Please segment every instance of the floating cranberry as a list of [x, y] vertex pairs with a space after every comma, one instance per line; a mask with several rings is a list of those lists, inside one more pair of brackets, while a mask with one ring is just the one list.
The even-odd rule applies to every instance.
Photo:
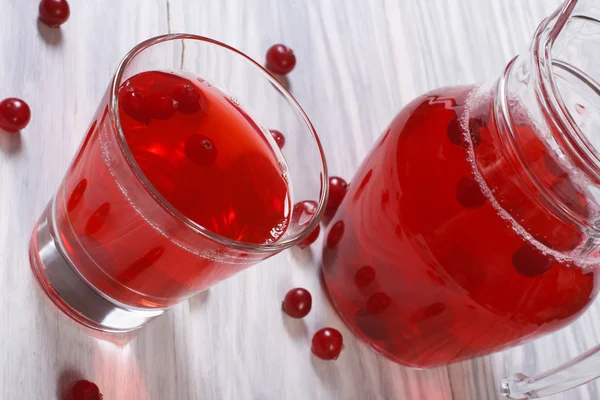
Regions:
[[187, 138], [184, 145], [184, 151], [187, 158], [197, 166], [204, 167], [211, 165], [215, 162], [217, 155], [217, 149], [207, 136], [196, 134]]
[[108, 216], [111, 207], [110, 203], [106, 202], [99, 206], [96, 210], [88, 220], [85, 226], [84, 230], [87, 235], [93, 235], [101, 229], [105, 222]]
[[64, 400], [102, 400], [103, 398], [97, 385], [89, 381], [85, 380], [79, 380], [70, 385], [64, 395]]
[[174, 104], [173, 98], [168, 95], [160, 93], [154, 93], [149, 95], [147, 100], [148, 104], [148, 108], [151, 118], [162, 120], [166, 120], [170, 118], [175, 114], [176, 110]]
[[326, 246], [329, 248], [333, 248], [338, 245], [341, 240], [343, 236], [345, 227], [344, 222], [342, 220], [338, 221], [331, 227], [327, 237]]
[[463, 141], [463, 135], [460, 124], [457, 118], [453, 118], [449, 123], [447, 129], [447, 135], [451, 143], [457, 145], [461, 145]]
[[541, 275], [552, 268], [553, 262], [552, 258], [542, 253], [541, 250], [528, 243], [526, 243], [514, 253], [512, 257], [512, 262], [515, 269], [519, 274], [528, 277], [533, 277]]
[[320, 225], [317, 225], [315, 229], [301, 242], [297, 245], [302, 249], [303, 249], [309, 246], [316, 241], [320, 233]]
[[207, 101], [204, 95], [194, 86], [190, 83], [176, 85], [173, 89], [171, 95], [176, 104], [177, 110], [184, 114], [192, 114], [198, 111], [202, 108], [206, 109]]
[[266, 65], [267, 69], [268, 69], [276, 74], [284, 75], [290, 73], [294, 68], [296, 64], [296, 58], [293, 51], [288, 47], [282, 44], [276, 44], [271, 47], [267, 52], [266, 57]]
[[282, 308], [285, 312], [285, 313], [294, 318], [302, 318], [306, 316], [311, 311], [312, 305], [312, 297], [310, 293], [306, 289], [302, 288], [296, 288], [289, 291], [286, 295], [282, 304]]
[[315, 333], [312, 339], [312, 345], [311, 349], [313, 354], [323, 360], [336, 360], [339, 356], [343, 348], [343, 337], [339, 331], [333, 328], [323, 328]]
[[42, 0], [39, 5], [39, 20], [43, 23], [49, 26], [54, 28], [58, 27], [63, 24], [67, 21], [70, 15], [70, 8], [68, 2], [65, 0]]
[[484, 125], [483, 121], [482, 120], [478, 118], [474, 118], [469, 121], [469, 131], [472, 145], [475, 147], [479, 146], [481, 143], [481, 134], [480, 130]]
[[342, 202], [345, 196], [348, 189], [348, 183], [343, 179], [339, 177], [333, 176], [329, 178], [329, 196], [328, 201], [326, 206], [325, 215], [330, 218], [334, 215], [337, 210]]
[[355, 285], [359, 288], [364, 288], [368, 286], [375, 280], [376, 272], [374, 268], [370, 266], [364, 266], [358, 270], [355, 274], [354, 279]]
[[284, 147], [285, 143], [285, 137], [280, 131], [276, 130], [270, 130], [270, 132], [278, 146], [281, 150]]
[[78, 206], [84, 194], [87, 187], [87, 179], [83, 178], [77, 185], [73, 191], [67, 203], [67, 211], [71, 212]]
[[140, 91], [131, 87], [126, 84], [125, 86], [120, 89], [119, 96], [119, 106], [128, 116], [139, 122], [146, 124], [150, 123], [150, 111], [148, 102], [144, 94]]
[[31, 116], [30, 108], [26, 102], [17, 98], [8, 98], [0, 101], [0, 129], [11, 133], [15, 133], [25, 128], [29, 123]]
[[481, 190], [477, 182], [471, 177], [464, 177], [458, 182], [456, 190], [456, 199], [461, 206], [465, 208], [474, 209], [482, 207], [485, 203], [486, 199]]
[[367, 301], [366, 310], [372, 314], [378, 314], [382, 313], [386, 310], [391, 306], [391, 299], [386, 293], [378, 292], [371, 295]]

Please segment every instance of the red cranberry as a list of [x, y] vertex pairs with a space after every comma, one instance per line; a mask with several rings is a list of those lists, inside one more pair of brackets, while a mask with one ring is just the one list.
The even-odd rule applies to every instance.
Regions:
[[215, 162], [217, 155], [217, 149], [208, 137], [200, 134], [195, 134], [187, 138], [184, 145], [184, 151], [187, 158], [197, 166], [204, 167], [211, 165]]
[[207, 101], [203, 94], [195, 87], [190, 83], [176, 85], [173, 89], [171, 95], [175, 101], [177, 110], [184, 114], [191, 114], [195, 113], [202, 108], [206, 109]]
[[378, 292], [371, 295], [367, 301], [367, 307], [366, 305], [367, 310], [372, 314], [379, 314], [383, 312], [390, 307], [392, 301], [390, 297], [386, 294], [382, 292]]
[[355, 285], [359, 288], [363, 288], [368, 286], [375, 280], [376, 272], [374, 268], [370, 266], [364, 266], [358, 270], [355, 274], [354, 279]]
[[481, 144], [481, 136], [480, 129], [485, 126], [485, 123], [479, 118], [474, 118], [469, 121], [469, 130], [472, 144], [475, 148]]
[[106, 220], [110, 211], [111, 206], [109, 202], [105, 202], [99, 206], [96, 210], [88, 220], [85, 226], [84, 230], [87, 235], [92, 235], [99, 231], [102, 227]]
[[82, 199], [84, 194], [87, 187], [87, 179], [83, 178], [77, 185], [73, 191], [67, 203], [67, 211], [71, 212], [78, 206]]
[[58, 27], [63, 24], [67, 21], [70, 15], [70, 8], [68, 2], [65, 0], [42, 0], [39, 5], [39, 20], [43, 23], [51, 27]]
[[464, 177], [458, 182], [456, 190], [456, 198], [459, 204], [465, 208], [474, 209], [482, 207], [485, 203], [486, 199], [481, 190], [477, 182], [471, 177]]
[[15, 133], [25, 128], [28, 124], [30, 120], [31, 114], [30, 108], [26, 102], [17, 98], [8, 98], [0, 101], [0, 129], [1, 129], [7, 132]]
[[290, 316], [294, 318], [302, 318], [306, 316], [311, 311], [312, 303], [312, 296], [306, 289], [302, 288], [296, 288], [289, 291], [286, 295], [282, 304], [283, 310]]
[[149, 95], [147, 100], [148, 108], [151, 118], [162, 120], [166, 120], [170, 118], [174, 115], [176, 111], [172, 97], [168, 95], [160, 93], [154, 93]]
[[301, 242], [297, 245], [302, 249], [303, 249], [309, 246], [316, 241], [320, 233], [320, 225], [317, 225], [315, 229]]
[[330, 218], [335, 214], [345, 196], [348, 189], [348, 185], [346, 181], [342, 178], [333, 176], [329, 178], [329, 196], [328, 201], [326, 206], [325, 215]]
[[318, 204], [314, 201], [310, 200], [305, 200], [295, 204], [293, 208], [292, 215], [292, 223], [299, 225], [305, 225], [309, 223], [312, 219], [317, 209]]
[[344, 222], [340, 220], [335, 223], [331, 228], [328, 234], [326, 244], [327, 248], [333, 248], [338, 245], [341, 240], [343, 236], [345, 227]]
[[311, 350], [314, 355], [324, 360], [336, 360], [339, 356], [343, 348], [343, 338], [340, 332], [333, 328], [323, 328], [315, 333], [312, 339], [312, 345]]
[[139, 122], [146, 124], [150, 123], [150, 112], [148, 102], [144, 94], [140, 91], [131, 87], [126, 85], [120, 89], [119, 96], [119, 106], [128, 116]]
[[551, 257], [544, 254], [539, 249], [528, 243], [526, 243], [514, 253], [512, 257], [512, 262], [515, 269], [521, 275], [528, 277], [533, 277], [541, 275], [550, 269], [553, 265], [553, 261]]
[[463, 140], [463, 136], [460, 124], [457, 118], [453, 118], [449, 123], [447, 129], [447, 135], [451, 143], [457, 145], [461, 145]]
[[283, 134], [279, 131], [277, 130], [270, 130], [270, 132], [278, 146], [281, 150], [284, 147], [285, 143], [285, 138]]
[[97, 385], [89, 381], [85, 380], [79, 380], [70, 385], [66, 392], [65, 391], [64, 400], [102, 400], [103, 397]]
[[296, 58], [292, 50], [286, 46], [282, 44], [276, 44], [269, 48], [266, 54], [266, 65], [267, 69], [268, 69], [276, 74], [285, 75], [291, 72], [294, 68], [296, 64]]

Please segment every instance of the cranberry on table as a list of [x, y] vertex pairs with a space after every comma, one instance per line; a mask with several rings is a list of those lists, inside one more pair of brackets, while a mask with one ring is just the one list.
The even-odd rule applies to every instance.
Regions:
[[348, 189], [348, 183], [343, 179], [339, 177], [333, 176], [329, 178], [329, 196], [325, 212], [325, 216], [331, 218], [335, 213], [339, 207], [345, 196]]
[[103, 398], [97, 385], [89, 381], [85, 380], [79, 380], [70, 385], [65, 394], [63, 398], [65, 400], [102, 400]]
[[302, 318], [306, 316], [311, 311], [312, 305], [312, 297], [310, 293], [306, 289], [302, 288], [296, 288], [289, 291], [286, 295], [282, 304], [282, 308], [285, 312], [285, 313], [294, 318]]
[[278, 146], [281, 150], [284, 147], [285, 143], [285, 137], [280, 131], [276, 130], [270, 130], [270, 132]]
[[39, 20], [43, 23], [51, 27], [58, 27], [63, 24], [67, 21], [70, 15], [70, 8], [68, 2], [65, 0], [42, 0], [39, 5]]
[[328, 327], [320, 330], [315, 333], [312, 339], [312, 345], [311, 350], [314, 355], [324, 360], [336, 360], [339, 356], [343, 348], [343, 338], [340, 332], [333, 328]]
[[317, 225], [315, 229], [301, 242], [297, 245], [302, 249], [303, 249], [309, 246], [316, 241], [316, 240], [319, 236], [320, 232], [320, 225]]
[[288, 47], [282, 44], [276, 44], [269, 48], [266, 55], [266, 65], [267, 69], [268, 69], [276, 74], [285, 75], [291, 72], [294, 68], [296, 64], [296, 58], [293, 51]]
[[8, 98], [0, 101], [0, 129], [1, 129], [7, 132], [15, 133], [25, 128], [28, 124], [30, 120], [31, 114], [30, 108], [26, 102], [17, 98]]

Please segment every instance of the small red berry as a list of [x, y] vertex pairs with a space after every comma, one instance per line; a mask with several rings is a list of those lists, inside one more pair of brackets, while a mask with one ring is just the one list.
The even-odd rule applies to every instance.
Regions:
[[67, 21], [70, 15], [70, 8], [68, 2], [65, 0], [42, 0], [39, 5], [39, 20], [43, 23], [51, 27], [58, 27], [63, 24]]
[[285, 143], [285, 138], [283, 134], [279, 131], [277, 130], [270, 130], [270, 132], [278, 146], [281, 150], [284, 147]]
[[363, 288], [368, 286], [374, 281], [376, 276], [376, 272], [374, 268], [370, 266], [364, 266], [358, 270], [355, 274], [354, 279], [355, 285], [359, 288]]
[[299, 225], [305, 225], [309, 223], [313, 218], [317, 210], [318, 205], [315, 201], [309, 200], [305, 200], [295, 204], [293, 208], [292, 215], [292, 223]]
[[336, 360], [339, 356], [343, 348], [343, 338], [340, 332], [333, 328], [323, 328], [315, 333], [312, 339], [312, 353], [316, 356], [324, 360]]
[[170, 118], [174, 115], [176, 111], [172, 97], [168, 95], [160, 93], [154, 93], [149, 95], [147, 100], [148, 104], [148, 108], [151, 118], [162, 120], [166, 120]]
[[108, 201], [104, 203], [102, 203], [90, 217], [87, 222], [84, 229], [86, 234], [87, 235], [91, 236], [100, 230], [103, 226], [110, 213], [111, 205]]
[[512, 259], [513, 266], [518, 273], [527, 277], [533, 277], [541, 275], [553, 267], [553, 260], [551, 257], [544, 254], [539, 249], [528, 243], [526, 243], [513, 254]]
[[64, 395], [64, 400], [102, 400], [103, 398], [97, 385], [89, 381], [85, 380], [79, 380], [70, 385]]
[[29, 123], [31, 116], [30, 108], [26, 102], [17, 98], [8, 98], [0, 101], [0, 129], [1, 129], [7, 132], [15, 133], [25, 128]]
[[187, 138], [184, 145], [184, 151], [187, 158], [196, 165], [202, 167], [209, 166], [215, 162], [217, 155], [217, 149], [207, 136], [196, 134]]
[[319, 236], [320, 232], [320, 225], [317, 225], [315, 229], [301, 242], [297, 245], [302, 249], [303, 249], [309, 246], [316, 241], [316, 240]]
[[201, 92], [190, 83], [176, 85], [173, 89], [171, 95], [176, 104], [177, 110], [184, 114], [193, 114], [202, 108], [206, 109], [207, 100]]
[[122, 87], [119, 93], [119, 107], [130, 117], [141, 123], [148, 124], [150, 121], [150, 112], [148, 102], [144, 94], [140, 91], [131, 87], [126, 84], [126, 85]]
[[478, 183], [473, 178], [469, 177], [464, 177], [458, 182], [456, 190], [456, 200], [462, 207], [472, 209], [476, 209], [481, 207], [486, 203], [486, 198], [482, 192], [480, 187]]
[[267, 69], [268, 69], [276, 74], [283, 75], [290, 73], [294, 68], [296, 64], [296, 58], [292, 50], [288, 47], [282, 44], [276, 44], [269, 48], [266, 55], [266, 65]]
[[335, 213], [339, 207], [343, 200], [345, 196], [348, 189], [348, 185], [346, 181], [339, 177], [333, 176], [329, 178], [329, 196], [325, 212], [325, 216], [331, 218]]
[[345, 228], [345, 223], [341, 220], [335, 223], [330, 229], [329, 233], [328, 233], [326, 242], [326, 246], [331, 249], [337, 246], [343, 237]]
[[302, 288], [296, 288], [289, 291], [286, 295], [282, 304], [282, 309], [290, 316], [294, 318], [302, 318], [306, 316], [311, 311], [312, 305], [312, 297], [310, 293], [306, 289]]
[[370, 296], [367, 301], [366, 310], [372, 314], [380, 314], [386, 310], [390, 307], [392, 302], [390, 297], [385, 293], [381, 292], [377, 292]]

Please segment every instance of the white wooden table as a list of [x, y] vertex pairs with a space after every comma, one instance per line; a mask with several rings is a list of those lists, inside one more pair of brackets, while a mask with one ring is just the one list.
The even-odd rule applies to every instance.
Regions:
[[[311, 118], [323, 142], [332, 174], [351, 178], [361, 159], [396, 112], [414, 96], [439, 86], [475, 82], [498, 76], [508, 60], [526, 48], [537, 24], [559, 4], [559, 0], [97, 0], [71, 0], [72, 16], [60, 31], [51, 31], [36, 23], [37, 0], [0, 0], [0, 98], [16, 96], [26, 99], [33, 109], [32, 123], [20, 136], [0, 136], [0, 305], [0, 399], [53, 400], [65, 383], [83, 377], [98, 382], [107, 400], [304, 399], [334, 399], [481, 400], [500, 399], [496, 382], [508, 372], [522, 371], [529, 373], [552, 367], [600, 341], [600, 307], [594, 307], [574, 325], [554, 335], [503, 353], [434, 370], [421, 371], [400, 367], [375, 354], [351, 335], [327, 302], [318, 281], [318, 270], [309, 251], [287, 251], [181, 305], [132, 336], [93, 335], [74, 324], [40, 296], [29, 267], [27, 247], [32, 226], [55, 189], [83, 136], [97, 104], [120, 59], [133, 45], [152, 36], [169, 32], [186, 32], [206, 35], [231, 44], [261, 61], [268, 46], [280, 41], [294, 48], [299, 63], [290, 77], [292, 91]], [[310, 357], [310, 337], [314, 331], [326, 325], [337, 327], [343, 332], [347, 346], [337, 362], [322, 362]], [[292, 321], [282, 316], [279, 305], [287, 289], [303, 285], [314, 294], [314, 310], [304, 321]], [[600, 384], [593, 384], [552, 399], [599, 400]]]

